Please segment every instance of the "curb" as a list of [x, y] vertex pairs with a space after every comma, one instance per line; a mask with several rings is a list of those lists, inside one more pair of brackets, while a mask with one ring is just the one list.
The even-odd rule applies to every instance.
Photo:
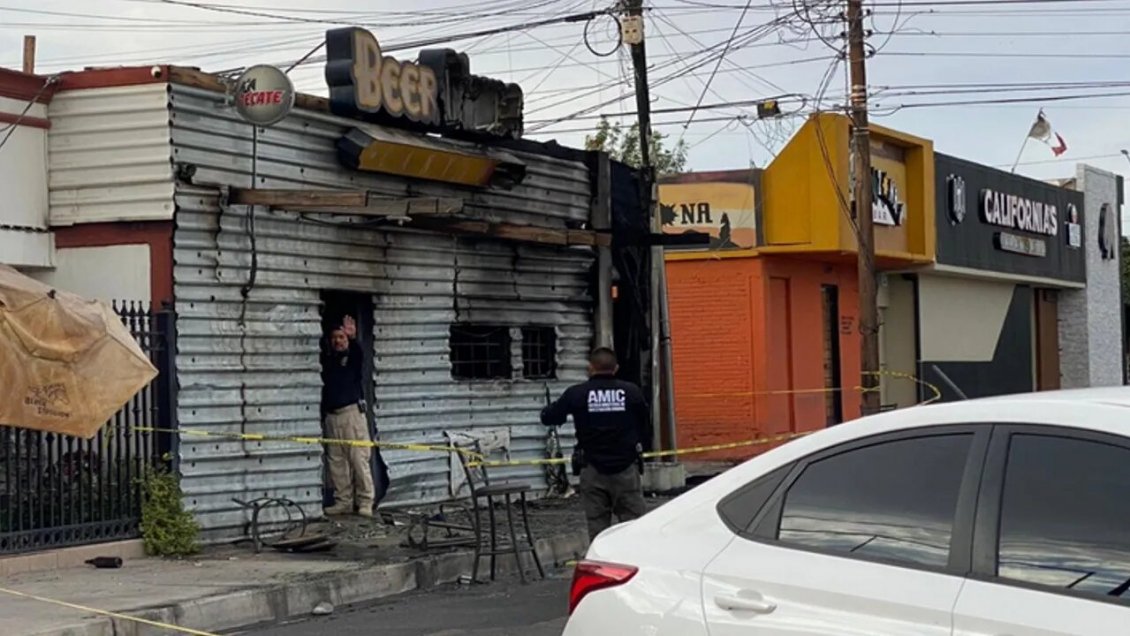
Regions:
[[[318, 603], [328, 601], [337, 607], [377, 600], [416, 590], [426, 590], [457, 581], [472, 572], [474, 552], [466, 551], [423, 557], [404, 563], [379, 565], [335, 573], [309, 580], [234, 591], [164, 606], [118, 612], [145, 619], [210, 632], [221, 632], [308, 616]], [[35, 633], [27, 636], [155, 636], [169, 634], [168, 630], [120, 619], [99, 616], [69, 626]], [[536, 541], [538, 555], [546, 566], [560, 565], [583, 556], [588, 544], [587, 532], [575, 532]], [[499, 575], [516, 572], [514, 559], [503, 556], [498, 559]], [[480, 577], [484, 578], [490, 567], [485, 557], [480, 567]], [[532, 559], [526, 553], [522, 561], [532, 569]]]

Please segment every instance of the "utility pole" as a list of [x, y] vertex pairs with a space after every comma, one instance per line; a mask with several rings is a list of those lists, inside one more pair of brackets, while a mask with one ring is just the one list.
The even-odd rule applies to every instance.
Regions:
[[[669, 320], [667, 314], [666, 281], [663, 246], [653, 246], [650, 250], [650, 358], [649, 362], [654, 448], [675, 448], [675, 431], [673, 385], [670, 350]], [[634, 71], [641, 164], [639, 177], [641, 206], [649, 216], [650, 231], [654, 235], [661, 233], [662, 229], [654, 209], [655, 189], [655, 171], [651, 154], [651, 115], [643, 16], [643, 0], [622, 0], [626, 16], [622, 22], [624, 40], [630, 47]]]
[[638, 35], [629, 34], [625, 39], [629, 43], [633, 65], [639, 129], [639, 138], [641, 158], [641, 192], [647, 196], [646, 203], [651, 204], [651, 186], [654, 178], [650, 154], [650, 103], [645, 40], [643, 32], [643, 0], [623, 0], [630, 24], [625, 30], [631, 32], [638, 28]]
[[874, 232], [872, 205], [873, 195], [866, 67], [865, 34], [864, 30], [862, 0], [847, 0], [848, 44], [848, 57], [850, 69], [852, 134], [851, 143], [853, 161], [854, 191], [858, 247], [859, 329], [861, 337], [861, 357], [862, 415], [876, 414], [880, 408], [879, 379], [879, 329], [877, 291], [877, 273], [875, 269]]

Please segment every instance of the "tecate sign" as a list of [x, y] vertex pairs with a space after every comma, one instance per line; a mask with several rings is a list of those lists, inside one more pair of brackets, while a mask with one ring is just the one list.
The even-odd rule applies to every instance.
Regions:
[[265, 65], [257, 65], [247, 69], [236, 81], [234, 98], [236, 110], [245, 121], [258, 126], [270, 126], [284, 119], [292, 111], [295, 100], [295, 90], [290, 78], [280, 69]]

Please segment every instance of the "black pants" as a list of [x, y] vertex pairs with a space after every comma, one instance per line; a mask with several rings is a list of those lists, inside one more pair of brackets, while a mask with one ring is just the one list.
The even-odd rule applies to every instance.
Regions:
[[602, 474], [591, 466], [585, 466], [580, 475], [580, 491], [583, 507], [585, 512], [590, 540], [612, 525], [613, 513], [623, 522], [638, 518], [646, 512], [646, 506], [643, 496], [640, 475], [636, 466], [631, 467], [619, 473], [611, 474]]

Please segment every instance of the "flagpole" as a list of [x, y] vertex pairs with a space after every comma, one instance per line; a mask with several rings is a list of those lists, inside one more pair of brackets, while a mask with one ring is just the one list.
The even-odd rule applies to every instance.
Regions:
[[1026, 135], [1019, 152], [1013, 165], [1010, 172], [1015, 173], [1027, 144], [1030, 138], [1030, 135]]

